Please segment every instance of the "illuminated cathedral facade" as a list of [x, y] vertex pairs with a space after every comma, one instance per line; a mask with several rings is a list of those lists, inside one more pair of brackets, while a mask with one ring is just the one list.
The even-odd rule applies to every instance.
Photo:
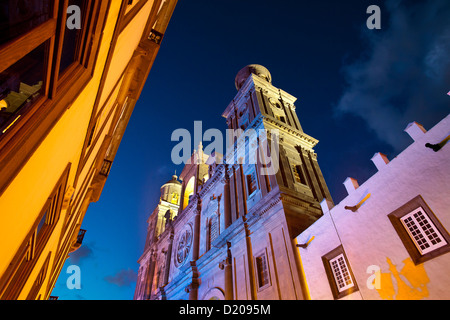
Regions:
[[[249, 65], [238, 73], [235, 81], [238, 93], [223, 113], [231, 133], [239, 130], [243, 132], [226, 151], [224, 156], [217, 153], [205, 154], [201, 144], [193, 153], [179, 177], [175, 176], [161, 187], [160, 202], [148, 219], [148, 234], [143, 255], [138, 261], [140, 265], [134, 299], [142, 300], [210, 300], [325, 300], [342, 299], [395, 300], [449, 299], [450, 230], [450, 176], [449, 115], [428, 131], [420, 123], [412, 122], [404, 130], [414, 141], [392, 160], [378, 151], [371, 160], [377, 169], [376, 173], [362, 184], [350, 176], [343, 183], [349, 195], [334, 205], [318, 163], [314, 148], [318, 141], [303, 132], [295, 111], [295, 98], [272, 85], [270, 71], [259, 65]], [[271, 142], [267, 151], [261, 141], [264, 137], [247, 139], [251, 131], [268, 132], [265, 138]], [[254, 150], [246, 153], [259, 155], [256, 162], [228, 160], [241, 158], [252, 145]], [[269, 172], [274, 163], [278, 164], [277, 170]]]
[[[139, 268], [135, 299], [189, 299], [194, 300], [217, 299], [237, 300], [274, 299], [303, 299], [305, 294], [299, 274], [299, 262], [296, 255], [295, 237], [309, 226], [322, 215], [320, 203], [322, 199], [332, 200], [319, 166], [313, 148], [318, 141], [304, 133], [295, 111], [295, 97], [272, 85], [271, 73], [264, 67], [259, 65], [249, 65], [240, 71], [236, 77], [235, 82], [238, 93], [222, 114], [230, 130], [241, 129], [245, 133], [251, 129], [269, 131], [278, 129], [279, 167], [274, 174], [267, 174], [265, 162], [258, 157], [257, 163], [221, 161], [222, 154], [204, 155], [201, 144], [194, 152], [179, 177], [175, 176], [161, 187], [161, 195], [159, 203], [148, 219], [148, 233], [143, 254], [139, 260]], [[226, 152], [225, 158], [236, 157], [249, 143], [243, 134]]]

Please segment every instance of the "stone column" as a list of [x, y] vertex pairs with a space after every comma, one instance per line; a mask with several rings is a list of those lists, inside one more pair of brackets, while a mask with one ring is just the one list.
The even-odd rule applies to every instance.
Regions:
[[238, 218], [245, 215], [246, 214], [245, 205], [246, 205], [245, 192], [242, 169], [242, 165], [235, 165], [234, 175], [235, 177], [237, 195], [236, 199], [236, 203], [238, 210], [239, 214]]
[[156, 258], [154, 251], [152, 250], [151, 254], [150, 255], [150, 262], [149, 267], [147, 273], [146, 285], [145, 290], [144, 300], [149, 300], [151, 297], [151, 293], [153, 282], [155, 268]]
[[189, 293], [189, 300], [198, 300], [198, 289], [200, 285], [199, 273], [195, 261], [191, 261], [190, 263], [192, 271], [192, 282], [185, 289], [186, 292]]
[[231, 225], [232, 221], [231, 211], [230, 184], [230, 177], [228, 171], [228, 165], [225, 165], [225, 169], [224, 188], [224, 218], [225, 228], [229, 227]]
[[251, 233], [248, 227], [247, 220], [245, 216], [242, 217], [242, 218], [244, 222], [245, 233], [246, 243], [246, 247], [248, 264], [249, 274], [251, 299], [256, 301], [257, 297], [257, 296], [255, 273], [253, 261], [253, 256], [252, 247], [251, 236], [250, 238]]
[[247, 213], [247, 187], [246, 178], [244, 174], [243, 165], [241, 164], [240, 163], [238, 168], [240, 173], [240, 183], [242, 195], [239, 200], [240, 200], [240, 207], [241, 205], [243, 209], [242, 211], [245, 216]]
[[234, 300], [233, 295], [233, 285], [232, 264], [232, 259], [230, 247], [231, 245], [228, 241], [227, 243], [227, 258], [224, 260], [219, 264], [219, 269], [224, 270], [225, 276], [225, 300]]
[[[230, 169], [231, 176], [230, 177], [230, 192], [231, 190], [230, 199], [230, 205], [232, 220], [231, 218], [231, 223], [237, 219], [238, 219], [239, 215], [238, 206], [238, 195], [236, 187], [236, 175], [235, 170], [233, 165]], [[231, 196], [233, 197], [231, 200]]]
[[324, 198], [322, 194], [313, 170], [309, 155], [310, 151], [309, 150], [305, 150], [299, 149], [299, 154], [305, 169], [309, 186], [314, 196], [317, 201], [321, 202]]
[[221, 227], [220, 229], [221, 223], [221, 218], [220, 207], [220, 203], [222, 195], [222, 194], [217, 197], [218, 205], [217, 213], [218, 223], [217, 227], [218, 229], [218, 235], [222, 234], [221, 233]]
[[194, 220], [193, 237], [192, 260], [195, 261], [199, 258], [199, 254], [200, 234], [200, 217], [202, 206], [202, 202], [201, 198], [197, 195], [197, 207], [194, 213]]
[[168, 248], [166, 253], [165, 266], [163, 284], [164, 286], [168, 284], [169, 281], [170, 265], [172, 253], [172, 251], [174, 236], [173, 229], [169, 237], [169, 243]]
[[188, 286], [187, 292], [189, 293], [189, 300], [198, 300], [198, 287], [199, 287], [198, 283], [194, 282]]

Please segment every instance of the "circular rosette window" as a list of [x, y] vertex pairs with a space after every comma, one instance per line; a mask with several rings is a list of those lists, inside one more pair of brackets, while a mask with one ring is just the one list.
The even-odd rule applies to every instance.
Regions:
[[192, 246], [192, 229], [190, 225], [187, 225], [183, 230], [183, 232], [179, 235], [176, 249], [175, 264], [178, 267], [184, 264], [186, 261]]

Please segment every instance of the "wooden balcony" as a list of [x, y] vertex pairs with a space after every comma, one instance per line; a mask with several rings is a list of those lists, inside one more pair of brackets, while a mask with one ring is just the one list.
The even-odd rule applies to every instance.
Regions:
[[70, 252], [71, 253], [77, 250], [82, 244], [86, 230], [82, 229], [80, 229], [78, 234], [77, 237], [76, 241], [72, 246]]

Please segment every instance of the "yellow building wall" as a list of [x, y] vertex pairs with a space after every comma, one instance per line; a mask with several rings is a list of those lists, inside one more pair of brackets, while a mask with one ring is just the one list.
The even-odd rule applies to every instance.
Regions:
[[[102, 94], [100, 101], [100, 105], [103, 105], [114, 86], [121, 76], [132, 56], [134, 51], [138, 45], [142, 35], [141, 33], [145, 26], [154, 2], [155, 1], [148, 1], [147, 3], [127, 26], [121, 33], [118, 38], [111, 63], [111, 68], [104, 86], [104, 91]], [[141, 32], [137, 32], [139, 29]]]
[[[0, 276], [2, 276], [22, 243], [27, 236], [66, 167], [71, 162], [71, 166], [67, 186], [73, 186], [75, 177], [98, 89], [105, 65], [119, 14], [121, 1], [111, 1], [94, 72], [93, 77], [81, 93], [64, 114], [0, 198], [0, 266]], [[134, 51], [137, 46], [153, 5], [153, 1], [149, 1], [122, 32], [118, 40], [99, 106], [101, 108], [126, 67]], [[26, 299], [29, 292], [49, 252], [52, 252], [46, 279], [40, 290], [41, 298], [46, 300], [45, 294], [58, 248], [61, 234], [65, 220], [66, 211], [62, 211], [58, 222], [18, 299]], [[80, 191], [80, 187], [91, 167], [100, 146], [112, 123], [113, 114], [109, 119], [96, 145], [90, 146], [94, 149], [80, 174], [73, 198], [75, 199]], [[119, 84], [104, 110], [100, 121], [105, 121], [107, 115], [114, 106], [120, 84]]]

